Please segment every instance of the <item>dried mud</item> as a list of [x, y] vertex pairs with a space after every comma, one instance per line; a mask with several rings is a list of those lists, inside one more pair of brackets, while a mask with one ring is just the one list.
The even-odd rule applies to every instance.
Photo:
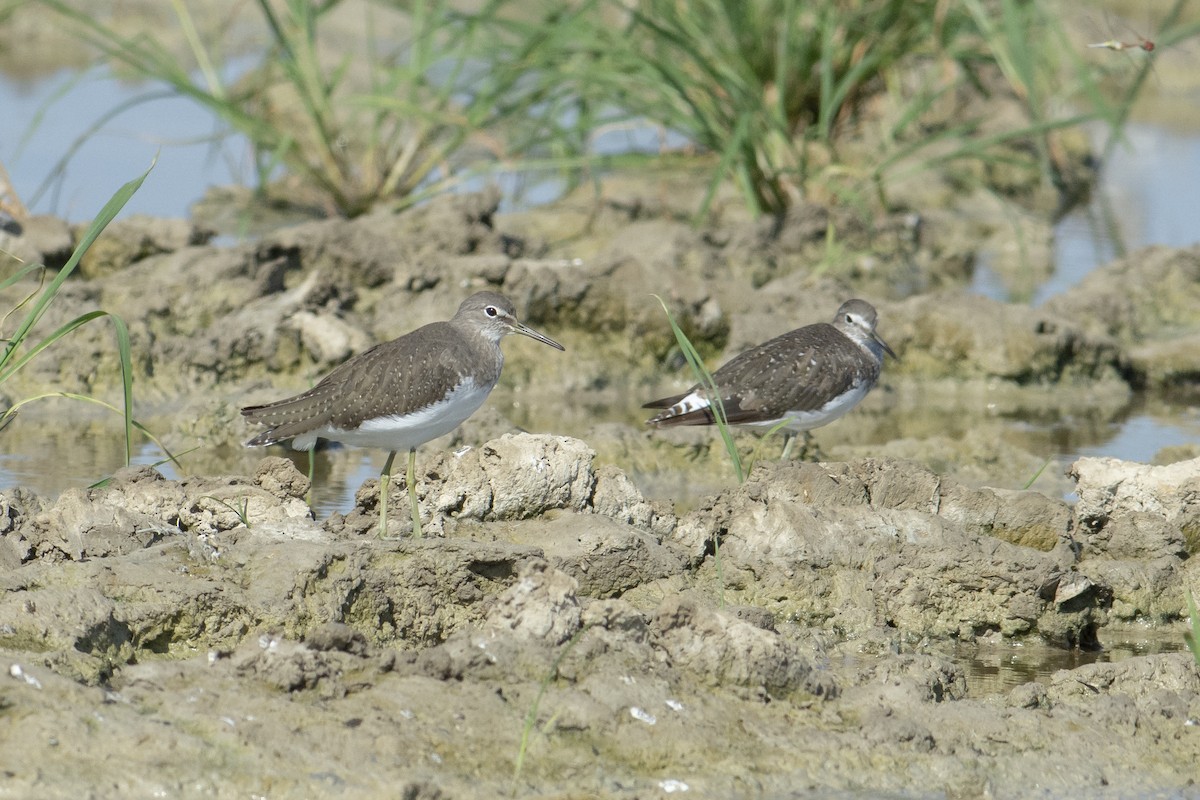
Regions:
[[302, 500], [309, 482], [284, 458], [264, 458], [254, 476], [167, 481], [148, 467], [123, 471], [106, 488], [45, 500], [22, 490], [0, 493], [0, 650], [11, 667], [0, 687], [4, 716], [5, 792], [11, 796], [402, 796], [406, 797], [657, 796], [686, 788], [691, 796], [1126, 797], [1189, 792], [1200, 735], [1200, 672], [1186, 653], [1145, 656], [1062, 671], [1004, 693], [973, 697], [962, 666], [943, 653], [948, 642], [1036, 638], [1061, 647], [1094, 646], [1098, 630], [1121, 621], [1180, 618], [1184, 585], [1200, 590], [1191, 552], [1200, 526], [1200, 460], [1153, 468], [1091, 458], [1075, 464], [1080, 500], [1075, 509], [1039, 494], [970, 489], [906, 461], [770, 464], [683, 517], [644, 499], [619, 469], [598, 465], [585, 442], [563, 437], [517, 433], [435, 461], [421, 473], [421, 509], [433, 537], [375, 539], [372, 484], [352, 513], [317, 523]]
[[[1147, 626], [1182, 634], [1186, 588], [1200, 595], [1200, 458], [1157, 467], [1085, 458], [1039, 493], [1013, 486], [1041, 463], [985, 418], [961, 414], [963, 406], [986, 406], [993, 419], [1064, 411], [1101, 418], [1140, 390], [1195, 382], [1191, 332], [1198, 327], [1200, 250], [1146, 251], [1100, 270], [1082, 286], [1038, 310], [969, 295], [970, 242], [942, 220], [898, 213], [862, 227], [837, 219], [838, 235], [864, 255], [839, 269], [817, 269], [832, 211], [803, 205], [772, 225], [724, 214], [703, 231], [680, 222], [660, 196], [626, 187], [599, 198], [570, 197], [550, 213], [499, 215], [496, 195], [447, 196], [408, 213], [307, 223], [234, 246], [210, 246], [201, 225], [136, 220], [117, 225], [45, 316], [51, 327], [97, 306], [124, 317], [133, 338], [139, 404], [163, 408], [172, 447], [201, 443], [190, 477], [170, 481], [148, 467], [121, 471], [104, 487], [43, 498], [24, 488], [0, 492], [0, 645], [10, 676], [0, 680], [2, 795], [50, 797], [113, 796], [648, 797], [680, 792], [703, 797], [1189, 797], [1200, 747], [1200, 670], [1185, 651], [1092, 663], [993, 693], [973, 692], [965, 655], [981, 647], [1092, 652], [1110, 633]], [[411, 537], [403, 492], [393, 485], [393, 540], [376, 539], [377, 482], [362, 483], [352, 509], [316, 520], [305, 501], [310, 482], [286, 459], [245, 454], [237, 408], [297, 389], [367, 344], [446, 316], [471, 290], [488, 287], [513, 296], [524, 319], [568, 346], [562, 358], [508, 342], [504, 382], [487, 408], [454, 434], [421, 449], [418, 491], [426, 538]], [[651, 294], [659, 294], [705, 354], [718, 357], [801, 323], [823, 319], [849, 294], [868, 296], [880, 308], [881, 332], [901, 357], [858, 410], [818, 434], [819, 459], [777, 464], [762, 454], [745, 484], [735, 486], [710, 430], [651, 435], [640, 428], [636, 402], [686, 380], [672, 356], [673, 339]], [[83, 329], [5, 384], [14, 399], [57, 386], [113, 398], [118, 370], [104, 331]], [[14, 246], [52, 263], [74, 234], [63, 224], [39, 219]], [[33, 285], [15, 284], [0, 301], [23, 297]]]

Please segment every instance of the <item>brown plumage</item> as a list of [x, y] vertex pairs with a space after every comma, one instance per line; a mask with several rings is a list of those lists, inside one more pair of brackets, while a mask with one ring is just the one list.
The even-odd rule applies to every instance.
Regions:
[[381, 343], [339, 365], [312, 389], [290, 398], [241, 410], [248, 421], [269, 427], [248, 442], [249, 446], [268, 445], [292, 439], [295, 449], [309, 449], [318, 437], [360, 446], [374, 446], [393, 451], [410, 449], [450, 431], [478, 409], [499, 379], [504, 360], [499, 341], [507, 333], [521, 333], [562, 350], [561, 346], [516, 320], [511, 302], [496, 293], [480, 292], [465, 300], [452, 320], [432, 323], [391, 341]]
[[[831, 323], [819, 323], [795, 329], [736, 356], [712, 374], [728, 424], [773, 427], [780, 424], [790, 432], [808, 431], [844, 415], [864, 397], [879, 377], [884, 352], [895, 357], [889, 346], [875, 333], [877, 311], [864, 300], [849, 300], [841, 306]], [[710, 389], [698, 383], [682, 394], [649, 402], [644, 407], [664, 410], [646, 422], [657, 427], [715, 424], [716, 412]]]
[[291, 439], [294, 449], [311, 449], [319, 438], [389, 451], [381, 476], [381, 534], [386, 532], [387, 481], [396, 452], [409, 450], [408, 486], [415, 533], [420, 529], [413, 479], [415, 448], [456, 428], [482, 405], [500, 377], [504, 358], [499, 342], [507, 333], [523, 334], [561, 350], [562, 346], [516, 320], [512, 302], [494, 292], [480, 292], [464, 300], [451, 320], [429, 324], [396, 339], [378, 345], [344, 362], [307, 392], [272, 403], [243, 408], [241, 413], [250, 422], [267, 426], [267, 430], [250, 439], [248, 446], [270, 445]]

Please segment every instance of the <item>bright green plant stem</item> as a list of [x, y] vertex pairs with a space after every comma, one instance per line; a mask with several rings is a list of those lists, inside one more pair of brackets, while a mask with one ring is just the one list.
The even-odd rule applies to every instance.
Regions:
[[[122, 381], [125, 458], [126, 466], [131, 462], [133, 433], [132, 365], [130, 339], [127, 326], [121, 318], [102, 310], [88, 312], [66, 323], [39, 340], [33, 342], [35, 327], [57, 295], [63, 284], [75, 270], [84, 254], [137, 191], [153, 168], [153, 164], [144, 173], [122, 186], [105, 205], [89, 226], [68, 260], [55, 276], [39, 293], [11, 336], [7, 338], [0, 360], [0, 387], [39, 354], [78, 328], [96, 319], [107, 318], [112, 322], [117, 342]], [[1, 428], [25, 401], [13, 405], [0, 419]], [[107, 404], [82, 396], [58, 391], [53, 394]]]
[[204, 495], [201, 499], [209, 499], [214, 501], [236, 514], [243, 526], [249, 529], [250, 525], [248, 514], [248, 498], [242, 497], [240, 504], [236, 506], [229, 502], [217, 497], [210, 495]]
[[[94, 404], [115, 413], [124, 415], [124, 410], [97, 398], [76, 393], [61, 391], [53, 391], [25, 398], [13, 404], [0, 418], [0, 426], [6, 425], [8, 420], [15, 416], [22, 407], [30, 403], [49, 398], [62, 398]], [[153, 442], [166, 456], [166, 460], [172, 463], [179, 469], [178, 455], [172, 453], [161, 440], [154, 435], [149, 429], [135, 419], [129, 419], [130, 425]]]
[[1198, 667], [1200, 667], [1200, 611], [1198, 609], [1194, 598], [1189, 589], [1186, 593], [1187, 604], [1189, 612], [1190, 630], [1184, 633], [1185, 641]]
[[413, 537], [422, 537], [421, 521], [415, 486], [415, 448], [410, 448], [408, 456], [406, 475], [406, 487], [410, 504], [410, 511], [413, 528]]
[[1051, 457], [1046, 460], [1025, 483], [1022, 487], [1023, 490], [1028, 490], [1038, 479], [1047, 467], [1055, 460]]
[[[698, 384], [703, 386], [714, 411], [714, 418], [739, 484], [744, 483], [746, 474], [737, 446], [727, 421], [720, 390], [696, 349], [674, 319], [662, 298], [657, 295], [652, 295], [662, 307], [680, 349], [688, 363]], [[714, 532], [713, 541], [714, 565], [717, 573], [720, 590], [719, 604], [722, 608], [725, 603], [723, 565], [720, 555], [720, 545], [718, 536]]]
[[698, 384], [703, 386], [713, 408], [715, 421], [739, 484], [745, 481], [745, 471], [725, 413], [720, 391], [699, 354], [686, 335], [675, 321], [666, 304], [660, 296], [652, 295], [661, 305], [678, 344]]

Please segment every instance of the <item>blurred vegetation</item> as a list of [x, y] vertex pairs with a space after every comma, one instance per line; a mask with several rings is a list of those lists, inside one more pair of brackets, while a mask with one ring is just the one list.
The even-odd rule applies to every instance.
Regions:
[[[445, 0], [255, 0], [256, 20], [266, 44], [237, 75], [220, 57], [220, 43], [201, 39], [185, 0], [170, 1], [191, 48], [192, 64], [181, 64], [151, 32], [129, 36], [60, 0], [39, 0], [59, 12], [74, 32], [122, 69], [201, 103], [252, 143], [261, 185], [288, 174], [310, 189], [328, 213], [355, 216], [382, 202], [403, 206], [490, 173], [556, 171], [577, 182], [603, 168], [683, 159], [709, 170], [708, 190], [698, 201], [697, 215], [707, 214], [718, 186], [732, 178], [752, 212], [775, 214], [815, 192], [838, 202], [890, 206], [889, 186], [902, 176], [966, 163], [963, 174], [1000, 185], [1048, 183], [1064, 196], [1079, 190], [1078, 160], [1059, 139], [1062, 132], [1099, 120], [1119, 130], [1154, 61], [1148, 52], [1139, 73], [1115, 94], [1102, 84], [1108, 76], [1083, 57], [1087, 47], [1067, 39], [1053, 4], [1020, 0], [614, 0], [484, 0], [467, 11]], [[618, 125], [672, 132], [687, 142], [685, 148], [599, 157], [595, 139]], [[333, 20], [348, 8], [358, 15], [359, 42], [351, 46], [331, 33]], [[1176, 0], [1157, 35], [1175, 43], [1197, 31], [1175, 27], [1184, 0]]]
[[[202, 42], [185, 0], [171, 2], [192, 51], [193, 64], [180, 63], [168, 47], [149, 33], [127, 36], [96, 17], [57, 0], [47, 0], [81, 38], [100, 50], [115, 65], [139, 78], [158, 83], [209, 108], [231, 131], [244, 135], [252, 144], [259, 180], [264, 183], [283, 171], [317, 192], [327, 211], [353, 217], [385, 199], [410, 203], [461, 181], [476, 148], [500, 158], [489, 132], [502, 129], [507, 118], [528, 113], [531, 100], [522, 97], [522, 64], [480, 59], [489, 17], [456, 15], [445, 1], [364, 4], [360, 47], [322, 34], [327, 22], [344, 3], [339, 0], [287, 0], [277, 3], [259, 0], [255, 5], [266, 44], [250, 68], [232, 78], [229, 66], [219, 62], [220, 42]], [[520, 45], [512, 50], [512, 59], [520, 58]], [[536, 36], [523, 46], [537, 47]]]

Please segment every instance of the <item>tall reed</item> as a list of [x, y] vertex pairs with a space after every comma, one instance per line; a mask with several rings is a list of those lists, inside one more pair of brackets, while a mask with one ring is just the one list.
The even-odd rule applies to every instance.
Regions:
[[[343, 0], [257, 0], [249, 6], [267, 44], [249, 69], [232, 79], [218, 42], [204, 39], [185, 0], [170, 0], [195, 65], [184, 64], [151, 33], [129, 36], [60, 0], [41, 0], [62, 14], [79, 36], [133, 75], [200, 103], [252, 143], [262, 182], [284, 173], [300, 178], [331, 212], [355, 216], [382, 202], [403, 206], [498, 171], [534, 172], [555, 169], [575, 179], [588, 167], [615, 163], [596, 152], [596, 136], [617, 124], [678, 134], [709, 173], [696, 216], [708, 214], [720, 185], [731, 179], [752, 212], [776, 215], [813, 192], [854, 204], [897, 205], [892, 190], [903, 178], [965, 162], [981, 179], [1015, 172], [1032, 182], [1049, 181], [1066, 197], [1079, 182], [1061, 135], [1096, 120], [1120, 130], [1145, 81], [1152, 59], [1116, 99], [1101, 89], [1103, 76], [1083, 55], [1087, 46], [1066, 37], [1059, 5], [1013, 0], [583, 0], [567, 4], [543, 0], [484, 0], [465, 12], [447, 0], [383, 1], [364, 5], [362, 47], [347, 49], [333, 45], [329, 21], [348, 4]], [[1173, 23], [1184, 0], [1176, 0], [1161, 38], [1172, 45], [1200, 31]], [[614, 157], [623, 165], [663, 159], [664, 153], [630, 153]], [[1020, 109], [995, 125], [993, 96]]]
[[259, 179], [266, 181], [282, 172], [299, 177], [331, 212], [354, 217], [383, 202], [407, 205], [458, 184], [512, 155], [500, 134], [506, 120], [527, 115], [531, 104], [546, 100], [525, 91], [527, 65], [521, 59], [537, 46], [537, 37], [502, 51], [496, 48], [491, 12], [462, 16], [445, 0], [365, 4], [361, 47], [340, 49], [326, 33], [331, 17], [345, 4], [340, 0], [258, 0], [252, 5], [266, 45], [246, 72], [231, 78], [219, 42], [202, 39], [186, 0], [170, 0], [196, 67], [183, 63], [152, 32], [127, 36], [95, 15], [58, 0], [42, 0], [65, 19], [77, 35], [126, 71], [208, 108], [230, 131], [244, 135], [253, 146]]

